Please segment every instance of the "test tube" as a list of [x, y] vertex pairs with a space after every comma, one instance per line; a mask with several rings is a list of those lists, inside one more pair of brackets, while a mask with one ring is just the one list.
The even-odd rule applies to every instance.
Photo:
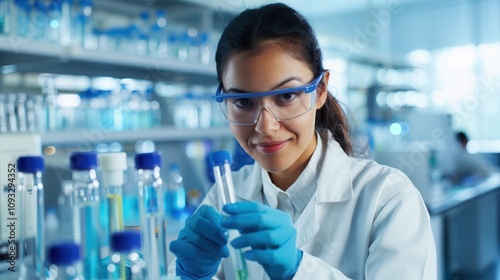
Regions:
[[[236, 203], [236, 198], [231, 173], [230, 165], [232, 161], [230, 153], [226, 151], [217, 151], [210, 154], [210, 162], [212, 166], [216, 184], [219, 195], [221, 212], [222, 206], [229, 203]], [[249, 279], [246, 263], [242, 251], [231, 246], [229, 246], [230, 257], [234, 271], [236, 280], [245, 280]], [[229, 238], [230, 242], [240, 235], [237, 230], [228, 230]]]

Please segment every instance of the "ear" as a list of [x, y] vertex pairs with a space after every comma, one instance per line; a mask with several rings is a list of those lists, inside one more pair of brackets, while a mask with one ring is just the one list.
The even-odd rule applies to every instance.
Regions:
[[330, 74], [329, 71], [325, 71], [322, 79], [318, 85], [316, 91], [316, 109], [320, 109], [325, 103], [328, 95], [328, 86], [329, 78]]

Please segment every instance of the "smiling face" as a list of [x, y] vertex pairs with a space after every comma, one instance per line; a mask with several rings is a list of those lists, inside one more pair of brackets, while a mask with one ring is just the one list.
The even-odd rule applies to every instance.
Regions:
[[[264, 169], [268, 171], [273, 182], [282, 189], [286, 189], [296, 180], [303, 170], [315, 149], [317, 141], [315, 131], [315, 113], [324, 103], [327, 95], [326, 86], [328, 79], [327, 72], [316, 90], [316, 103], [312, 110], [301, 116], [284, 122], [277, 121], [266, 109], [262, 109], [257, 124], [250, 126], [240, 126], [231, 124], [230, 127], [237, 140], [244, 150], [261, 165]], [[260, 92], [300, 86], [310, 83], [315, 78], [313, 73], [307, 65], [279, 47], [268, 44], [255, 54], [242, 53], [233, 55], [228, 62], [222, 77], [222, 81], [226, 92]], [[264, 97], [263, 102], [267, 102]]]

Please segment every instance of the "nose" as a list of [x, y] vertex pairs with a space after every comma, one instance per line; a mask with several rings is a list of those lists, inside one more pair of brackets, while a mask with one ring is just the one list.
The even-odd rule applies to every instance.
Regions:
[[268, 135], [272, 132], [278, 130], [280, 127], [280, 123], [277, 118], [270, 109], [266, 107], [262, 107], [259, 112], [259, 113], [255, 127], [255, 131], [263, 135]]

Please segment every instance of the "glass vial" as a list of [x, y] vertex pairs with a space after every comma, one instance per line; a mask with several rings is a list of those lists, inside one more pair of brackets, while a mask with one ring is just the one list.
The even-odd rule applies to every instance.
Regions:
[[113, 232], [122, 231], [124, 228], [123, 203], [123, 194], [124, 172], [127, 168], [127, 158], [126, 153], [121, 152], [117, 153], [104, 153], [98, 155], [99, 165], [101, 172], [101, 194], [104, 199], [101, 199], [100, 206], [101, 242], [102, 240], [101, 249], [102, 256], [101, 263], [101, 268], [104, 272], [110, 262], [109, 258], [110, 254], [108, 254], [111, 235]]
[[139, 201], [139, 208], [141, 220], [141, 226], [143, 241], [143, 250], [147, 268], [148, 279], [162, 279], [166, 277], [168, 265], [167, 261], [166, 222], [163, 208], [162, 191], [162, 180], [160, 176], [161, 158], [161, 153], [157, 152], [135, 154], [135, 165], [137, 172], [137, 182]]
[[169, 179], [167, 185], [167, 190], [165, 196], [165, 206], [167, 215], [174, 219], [181, 219], [185, 211], [186, 205], [186, 193], [184, 188], [182, 175], [181, 175], [178, 164], [172, 163], [169, 167]]
[[[230, 167], [232, 160], [230, 153], [226, 151], [217, 151], [210, 154], [209, 158], [211, 166], [212, 166], [220, 201], [219, 203], [221, 213], [223, 205], [236, 202], [236, 198], [232, 178], [231, 169]], [[240, 280], [245, 280], [249, 279], [246, 263], [243, 253], [240, 249], [236, 249], [231, 246], [228, 246], [230, 254], [231, 263], [227, 265], [232, 265], [232, 270], [234, 271], [235, 279]], [[236, 230], [228, 230], [229, 238], [229, 242], [230, 242], [239, 236], [239, 232]]]
[[23, 156], [18, 158], [17, 162], [18, 178], [18, 190], [20, 211], [18, 220], [20, 225], [18, 248], [20, 272], [20, 279], [43, 279], [44, 263], [45, 258], [44, 243], [45, 238], [44, 217], [44, 201], [42, 177], [42, 173], [44, 170], [44, 159], [39, 156]]
[[70, 166], [72, 170], [73, 192], [73, 213], [74, 240], [81, 248], [83, 269], [81, 273], [85, 279], [99, 279], [99, 267], [101, 256], [100, 221], [99, 213], [100, 201], [99, 184], [96, 177], [97, 159], [97, 154], [93, 152], [73, 152], [70, 157]]

